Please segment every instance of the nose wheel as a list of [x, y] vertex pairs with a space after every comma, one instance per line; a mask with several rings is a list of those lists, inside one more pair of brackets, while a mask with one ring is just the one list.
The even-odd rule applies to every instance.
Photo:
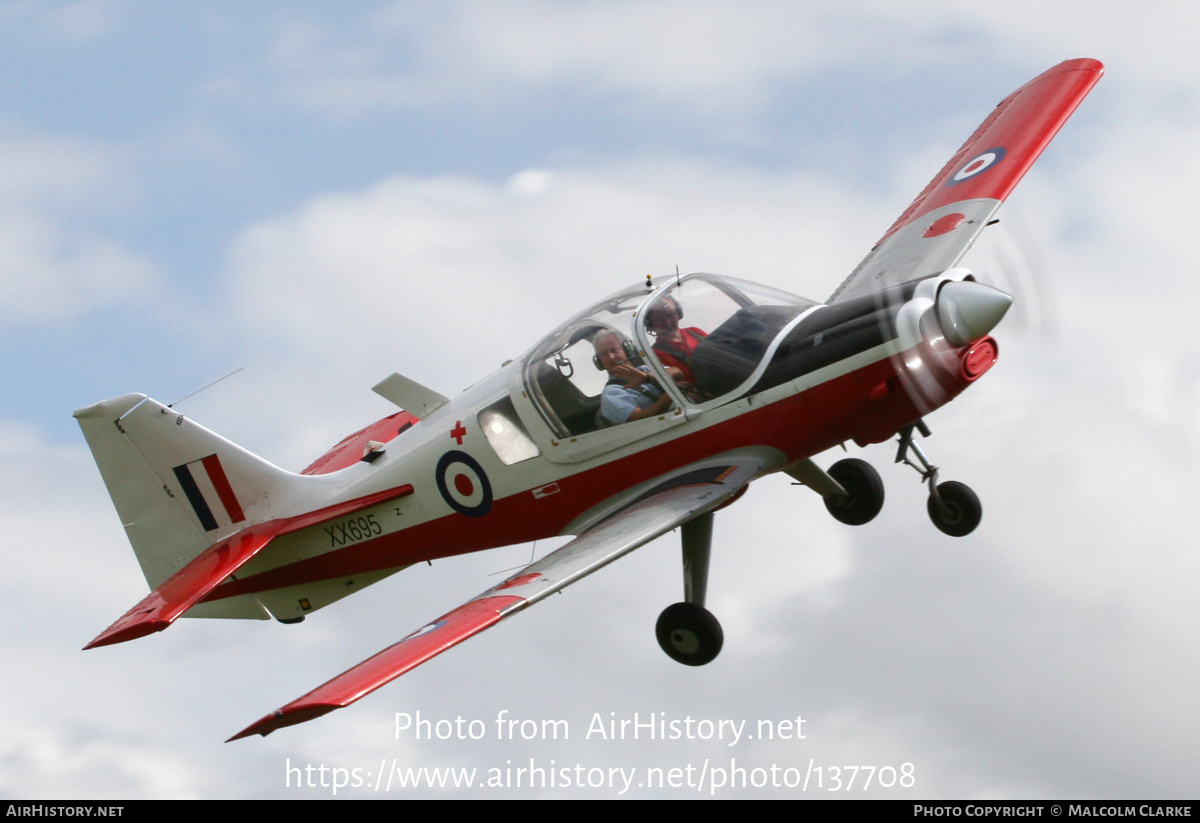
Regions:
[[[912, 438], [915, 429], [927, 438], [931, 432], [922, 420], [901, 431], [896, 461], [913, 467], [929, 485], [930, 493], [927, 505], [927, 511], [934, 525], [945, 534], [956, 537], [966, 536], [975, 530], [982, 518], [982, 507], [977, 496], [969, 486], [957, 481], [937, 482], [938, 468], [930, 464], [925, 454]], [[909, 459], [910, 452], [914, 459]]]
[[982, 515], [982, 508], [977, 496], [967, 485], [956, 481], [947, 481], [936, 486], [936, 491], [930, 495], [927, 506], [929, 515], [935, 526], [945, 534], [956, 537], [968, 535], [979, 525]]

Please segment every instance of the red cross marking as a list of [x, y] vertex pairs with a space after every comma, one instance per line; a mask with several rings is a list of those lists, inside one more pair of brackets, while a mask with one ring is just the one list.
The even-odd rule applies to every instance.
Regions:
[[461, 420], [457, 420], [456, 423], [456, 427], [451, 431], [450, 436], [455, 439], [458, 445], [462, 445], [463, 439], [467, 433], [467, 430], [463, 426]]

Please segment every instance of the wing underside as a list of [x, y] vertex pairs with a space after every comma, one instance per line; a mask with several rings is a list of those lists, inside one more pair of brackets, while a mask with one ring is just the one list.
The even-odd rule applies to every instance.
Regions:
[[1002, 101], [888, 230], [885, 235], [829, 299], [830, 304], [872, 294], [890, 286], [939, 273], [956, 265], [1014, 188], [1103, 74], [1103, 64], [1091, 59], [1075, 59], [1060, 64], [1038, 76]]
[[760, 457], [741, 456], [731, 459], [718, 459], [672, 473], [559, 549], [365, 661], [239, 732], [229, 740], [260, 734], [265, 736], [276, 729], [310, 720], [354, 702], [451, 647], [552, 594], [691, 519], [724, 504], [764, 471], [767, 461]]

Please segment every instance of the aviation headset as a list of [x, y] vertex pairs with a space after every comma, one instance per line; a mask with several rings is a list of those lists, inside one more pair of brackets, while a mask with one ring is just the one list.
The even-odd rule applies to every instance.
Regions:
[[[593, 345], [605, 337], [610, 336], [617, 336], [621, 341], [622, 348], [628, 360], [632, 362], [636, 358], [640, 358], [638, 351], [633, 342], [626, 338], [617, 331], [607, 330], [602, 332], [593, 339]], [[602, 364], [598, 354], [594, 354], [592, 360], [596, 368], [601, 371], [607, 371]]]
[[652, 327], [650, 320], [651, 315], [657, 310], [669, 304], [674, 308], [678, 320], [682, 320], [684, 314], [681, 304], [671, 295], [665, 295], [662, 299], [648, 310], [646, 314], [646, 330], [653, 336], [657, 336]]

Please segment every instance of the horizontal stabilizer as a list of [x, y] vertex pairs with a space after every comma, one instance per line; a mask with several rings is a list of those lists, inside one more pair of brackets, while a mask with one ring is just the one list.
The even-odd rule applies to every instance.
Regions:
[[394, 373], [373, 387], [373, 391], [401, 408], [420, 418], [424, 418], [435, 409], [448, 402], [448, 398], [398, 373]]
[[266, 716], [229, 739], [234, 740], [257, 734], [266, 735], [277, 729], [310, 720], [350, 704], [446, 650], [511, 615], [543, 599], [661, 535], [733, 498], [763, 471], [768, 461], [758, 454], [728, 456], [688, 467], [648, 486], [645, 492], [574, 540], [473, 599], [300, 698]]
[[127, 641], [163, 630], [256, 555], [276, 537], [315, 525], [413, 493], [413, 487], [407, 484], [292, 517], [277, 519], [249, 527], [211, 546], [157, 588], [86, 646], [85, 649]]

